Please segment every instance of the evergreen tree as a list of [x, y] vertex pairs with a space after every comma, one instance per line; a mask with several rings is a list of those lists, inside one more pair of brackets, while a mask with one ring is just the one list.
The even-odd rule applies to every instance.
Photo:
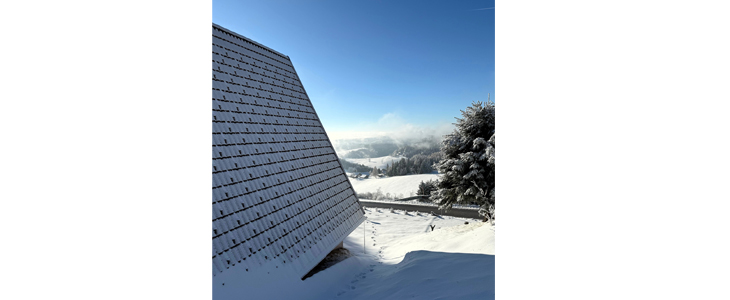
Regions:
[[426, 185], [422, 180], [419, 184], [417, 191], [417, 195], [428, 195], [430, 194], [426, 193], [427, 189]]
[[380, 171], [376, 165], [371, 171], [370, 176], [373, 177], [377, 177], [380, 173]]
[[431, 194], [431, 192], [437, 189], [438, 181], [439, 180], [433, 181], [435, 180], [430, 180], [425, 182], [421, 181], [418, 187], [417, 191], [417, 195], [425, 195], [427, 196]]
[[485, 103], [477, 102], [462, 112], [462, 118], [457, 118], [456, 128], [453, 133], [446, 135], [442, 142], [441, 151], [444, 157], [436, 165], [437, 170], [443, 175], [438, 184], [438, 189], [431, 193], [431, 199], [439, 204], [440, 209], [450, 209], [454, 203], [473, 204], [480, 204], [480, 214], [492, 220], [494, 219], [495, 197], [495, 109], [494, 102], [489, 101]]

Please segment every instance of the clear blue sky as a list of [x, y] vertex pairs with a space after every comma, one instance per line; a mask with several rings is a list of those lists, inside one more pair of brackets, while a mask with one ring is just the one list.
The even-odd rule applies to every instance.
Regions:
[[494, 100], [494, 1], [276, 1], [231, 1], [213, 0], [213, 22], [261, 43], [290, 57], [311, 100], [327, 132], [370, 131], [385, 131], [404, 126], [427, 128], [453, 123], [456, 116], [473, 101], [486, 101], [488, 92]]

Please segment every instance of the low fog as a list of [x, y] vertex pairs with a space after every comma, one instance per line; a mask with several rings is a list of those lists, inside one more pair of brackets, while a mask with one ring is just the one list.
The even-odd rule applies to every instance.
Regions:
[[392, 152], [398, 148], [406, 146], [417, 148], [427, 148], [438, 147], [444, 135], [451, 133], [455, 128], [452, 123], [441, 122], [433, 125], [416, 125], [405, 122], [402, 118], [395, 114], [389, 113], [380, 118], [377, 122], [371, 123], [360, 124], [358, 130], [345, 131], [327, 130], [328, 134], [338, 155], [342, 155], [350, 151], [365, 148], [373, 149], [380, 154], [387, 152]]

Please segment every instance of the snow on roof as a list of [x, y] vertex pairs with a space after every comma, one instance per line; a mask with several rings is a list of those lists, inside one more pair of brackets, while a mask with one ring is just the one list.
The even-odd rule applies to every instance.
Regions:
[[285, 59], [290, 60], [289, 56], [283, 54], [266, 46], [259, 43], [248, 38], [238, 34], [223, 27], [214, 23], [213, 22], [213, 27], [223, 31], [232, 35], [240, 39], [242, 39], [254, 44], [276, 54], [282, 58], [287, 58]]
[[288, 58], [281, 60], [283, 55], [217, 25], [213, 24], [212, 108], [213, 136], [212, 155], [213, 269], [214, 277], [234, 269], [238, 272], [251, 272], [263, 276], [273, 269], [279, 270], [278, 274], [300, 278], [310, 270], [364, 220], [364, 213], [345, 174], [328, 137]]

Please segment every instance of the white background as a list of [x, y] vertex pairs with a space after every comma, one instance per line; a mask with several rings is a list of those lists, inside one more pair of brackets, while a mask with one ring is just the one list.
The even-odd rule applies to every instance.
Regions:
[[[565, 1], [506, 1], [497, 3], [496, 86], [499, 91], [499, 227], [497, 235], [497, 299], [728, 299], [728, 266], [728, 171], [727, 120], [730, 49], [727, 42], [728, 10], [716, 1], [619, 1], [605, 2]], [[0, 259], [3, 287], [0, 298], [147, 299], [206, 299], [211, 297], [210, 224], [210, 81], [211, 3], [184, 4], [178, 1], [129, 1], [112, 3], [93, 1], [35, 1], [0, 5], [1, 52], [0, 127], [2, 134], [0, 217], [3, 245]]]

